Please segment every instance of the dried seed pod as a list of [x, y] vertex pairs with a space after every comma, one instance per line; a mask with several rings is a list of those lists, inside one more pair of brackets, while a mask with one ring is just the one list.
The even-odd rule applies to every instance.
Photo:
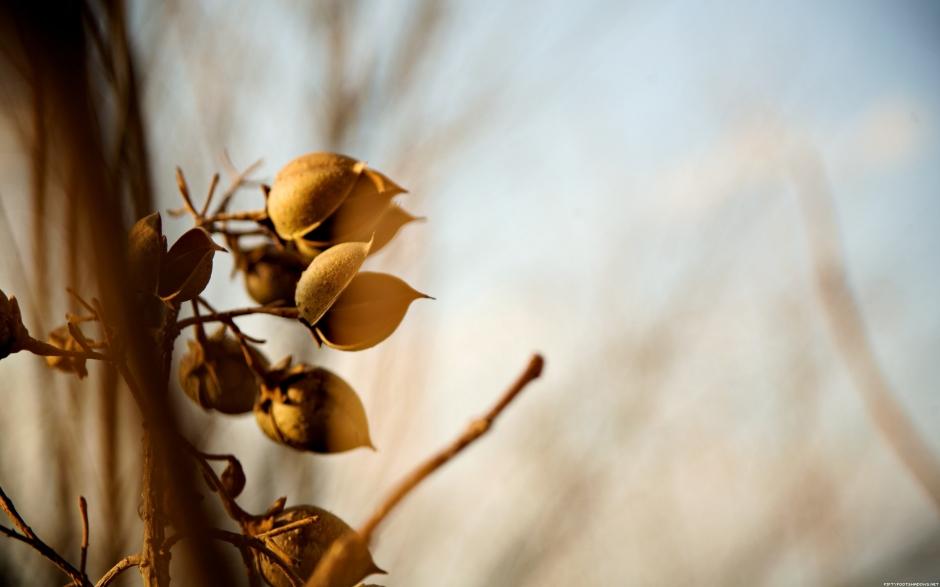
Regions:
[[286, 240], [294, 240], [315, 229], [340, 207], [347, 198], [359, 198], [379, 194], [386, 199], [404, 191], [383, 175], [367, 168], [365, 163], [342, 155], [330, 153], [312, 153], [298, 158], [287, 164], [277, 175], [269, 193], [267, 205], [267, 212], [278, 234]]
[[366, 239], [372, 234], [391, 204], [391, 198], [405, 191], [379, 174], [367, 169], [354, 190], [332, 214], [316, 228], [304, 235], [303, 239], [317, 246], [326, 246], [346, 241]]
[[[69, 373], [75, 373], [81, 378], [87, 376], [86, 362], [84, 358], [75, 357], [53, 356], [44, 357], [48, 365], [53, 368]], [[67, 326], [61, 326], [50, 332], [47, 342], [53, 346], [64, 350], [73, 351], [79, 351], [83, 350], [81, 346], [72, 334]]]
[[25, 327], [22, 323], [21, 313], [16, 298], [12, 296], [8, 298], [0, 289], [0, 360], [11, 354], [19, 351], [29, 335]]
[[[410, 223], [422, 219], [414, 216], [399, 206], [390, 203], [374, 229], [373, 237], [373, 244], [368, 255], [373, 255], [384, 248], [397, 234], [401, 228]], [[360, 241], [369, 235], [361, 235]]]
[[[179, 367], [179, 382], [185, 393], [194, 401], [207, 410], [213, 409], [226, 414], [241, 414], [249, 412], [253, 406], [260, 387], [254, 372], [247, 364], [240, 345], [236, 338], [226, 333], [224, 328], [220, 328], [202, 343], [195, 340], [188, 341], [189, 351], [182, 357]], [[262, 367], [267, 367], [267, 361], [261, 352], [249, 346], [254, 361]]]
[[[274, 535], [269, 540], [280, 550], [298, 562], [294, 568], [297, 575], [305, 581], [310, 576], [324, 555], [339, 538], [350, 537], [355, 531], [341, 519], [327, 510], [312, 505], [300, 505], [287, 508], [270, 520], [266, 520], [260, 527], [266, 529], [273, 529], [315, 516], [316, 521], [293, 530]], [[343, 574], [348, 581], [343, 587], [350, 587], [371, 574], [386, 573], [375, 564], [367, 547], [359, 540], [354, 540], [354, 549]], [[272, 587], [288, 587], [292, 584], [281, 568], [264, 556], [259, 556], [260, 568], [264, 578]]]
[[318, 337], [329, 346], [344, 351], [357, 351], [372, 347], [389, 337], [397, 328], [403, 319], [411, 303], [417, 299], [431, 297], [415, 290], [401, 279], [384, 273], [360, 272], [349, 284], [315, 326]]
[[155, 295], [159, 284], [160, 268], [167, 251], [167, 241], [162, 232], [162, 221], [159, 213], [153, 213], [138, 220], [131, 229], [128, 236], [128, 270], [132, 285], [137, 291]]
[[233, 458], [229, 460], [227, 465], [221, 475], [220, 480], [224, 489], [226, 494], [233, 498], [237, 497], [241, 494], [246, 484], [246, 477], [243, 469], [239, 461]]
[[365, 410], [358, 396], [346, 381], [326, 369], [299, 364], [286, 371], [277, 382], [263, 388], [254, 407], [255, 416], [262, 431], [271, 439], [296, 449], [320, 453], [337, 453], [365, 446], [372, 447]]
[[217, 251], [225, 251], [225, 249], [217, 245], [206, 230], [199, 228], [193, 228], [186, 232], [175, 242], [166, 255], [161, 269], [158, 292], [162, 299], [176, 303], [190, 300], [199, 295], [208, 283], [211, 276], [213, 255]]
[[243, 257], [246, 289], [251, 297], [260, 304], [268, 304], [280, 302], [292, 305], [298, 280], [308, 264], [298, 253], [268, 244], [246, 251]]
[[298, 282], [295, 294], [295, 301], [302, 317], [310, 324], [315, 324], [323, 315], [355, 276], [370, 251], [371, 243], [350, 242], [333, 246], [317, 256], [302, 274]]

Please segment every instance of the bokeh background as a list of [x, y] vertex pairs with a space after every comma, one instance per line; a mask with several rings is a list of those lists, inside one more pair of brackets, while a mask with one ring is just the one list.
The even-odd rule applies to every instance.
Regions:
[[[180, 206], [172, 169], [181, 165], [197, 195], [217, 170], [224, 179], [261, 157], [255, 179], [270, 180], [281, 165], [308, 150], [335, 150], [362, 158], [409, 189], [399, 203], [428, 222], [410, 225], [366, 267], [395, 274], [438, 299], [415, 303], [396, 335], [375, 349], [349, 354], [313, 348], [306, 332], [271, 317], [240, 321], [274, 359], [289, 354], [331, 367], [361, 392], [378, 450], [325, 457], [290, 452], [265, 439], [251, 417], [206, 416], [177, 392], [177, 403], [189, 434], [208, 450], [236, 452], [250, 478], [241, 504], [260, 511], [282, 494], [292, 503], [317, 503], [358, 525], [395, 481], [491, 405], [536, 349], [547, 357], [546, 372], [501, 419], [492, 433], [420, 487], [390, 518], [378, 536], [375, 559], [391, 573], [378, 583], [392, 586], [701, 585], [880, 585], [882, 581], [940, 580], [940, 520], [936, 504], [887, 441], [857, 366], [875, 364], [925, 450], [940, 454], [940, 283], [937, 257], [940, 250], [940, 5], [933, 2], [453, 2], [271, 2], [128, 2], [128, 24], [159, 210]], [[79, 386], [26, 355], [0, 362], [0, 482], [42, 536], [73, 555], [78, 549], [77, 494], [89, 499], [92, 530], [91, 571], [98, 575], [137, 544], [137, 438], [127, 397], [105, 412], [96, 391], [101, 371]], [[0, 140], [0, 287], [20, 298], [32, 330], [43, 303], [50, 310], [40, 327], [50, 330], [68, 308], [61, 271], [39, 284], [31, 272], [39, 239], [58, 252], [65, 241], [61, 209], [37, 213], [29, 198], [29, 153], [22, 140], [23, 109], [6, 91]], [[42, 558], [9, 540], [0, 543], [0, 584], [61, 584]], [[240, 307], [250, 302], [224, 257], [205, 294], [218, 307]], [[830, 316], [844, 308], [865, 326], [842, 345]], [[257, 188], [239, 193], [236, 208], [258, 208]], [[171, 240], [189, 225], [165, 218]]]

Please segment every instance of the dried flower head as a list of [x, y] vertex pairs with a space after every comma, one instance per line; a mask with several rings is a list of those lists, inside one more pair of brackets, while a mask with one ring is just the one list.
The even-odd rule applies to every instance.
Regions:
[[[83, 358], [71, 356], [46, 356], [46, 361], [49, 366], [64, 372], [77, 374], [81, 378], [87, 377], [86, 360]], [[79, 351], [83, 350], [81, 345], [75, 338], [67, 325], [56, 328], [50, 333], [47, 342], [51, 345], [57, 348], [69, 351]]]

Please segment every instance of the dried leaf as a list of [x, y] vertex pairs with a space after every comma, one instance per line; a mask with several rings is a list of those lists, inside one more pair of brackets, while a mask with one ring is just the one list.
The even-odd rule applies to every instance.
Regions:
[[161, 264], [167, 248], [166, 239], [162, 232], [162, 221], [159, 213], [155, 212], [138, 220], [130, 230], [128, 238], [128, 269], [131, 282], [138, 291], [153, 294], [157, 292]]
[[289, 240], [299, 237], [315, 228], [334, 212], [353, 191], [360, 176], [365, 168], [365, 164], [341, 155], [325, 153], [315, 153], [295, 159], [279, 172], [270, 190], [267, 202], [267, 212], [277, 232], [282, 238]]
[[[375, 564], [367, 547], [358, 537], [353, 529], [336, 515], [324, 509], [310, 505], [299, 505], [285, 509], [271, 519], [265, 520], [258, 524], [258, 531], [274, 529], [309, 518], [316, 518], [316, 521], [296, 529], [273, 536], [270, 540], [280, 550], [298, 562], [293, 568], [301, 579], [307, 580], [329, 549], [342, 538], [351, 544], [349, 560], [344, 575], [350, 579], [343, 587], [349, 587], [356, 584], [368, 575], [385, 572]], [[274, 587], [289, 587], [291, 582], [280, 568], [265, 557], [260, 557], [259, 561], [263, 578]]]
[[206, 230], [199, 228], [193, 228], [185, 233], [175, 242], [166, 255], [160, 272], [159, 295], [165, 301], [181, 302], [190, 300], [198, 296], [207, 285], [211, 276], [213, 255], [217, 251], [225, 251], [225, 249], [217, 245]]
[[305, 450], [320, 453], [335, 453], [372, 445], [365, 410], [358, 396], [346, 381], [326, 369], [297, 364], [287, 372], [285, 379], [268, 388], [263, 389], [254, 409], [257, 421], [263, 432], [273, 440], [299, 450]]
[[[397, 234], [401, 228], [410, 223], [422, 219], [412, 215], [399, 206], [394, 204], [390, 204], [374, 229], [373, 244], [368, 255], [373, 255], [384, 248]], [[362, 239], [369, 235], [363, 235]]]
[[333, 246], [316, 257], [302, 274], [298, 282], [295, 294], [295, 301], [302, 317], [310, 324], [314, 324], [320, 319], [355, 276], [368, 254], [372, 243], [350, 242]]
[[315, 326], [318, 337], [329, 346], [340, 350], [355, 351], [372, 347], [389, 337], [402, 321], [410, 305], [416, 299], [430, 297], [415, 290], [401, 279], [384, 273], [362, 272], [355, 277]]

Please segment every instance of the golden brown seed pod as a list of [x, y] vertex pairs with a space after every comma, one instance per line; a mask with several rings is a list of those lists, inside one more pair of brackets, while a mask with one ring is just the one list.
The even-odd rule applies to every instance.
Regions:
[[278, 173], [269, 193], [267, 204], [267, 212], [277, 232], [282, 238], [290, 240], [312, 230], [333, 213], [353, 190], [359, 177], [365, 168], [365, 164], [341, 155], [326, 153], [314, 153], [300, 157], [289, 163]]
[[304, 271], [297, 284], [295, 295], [295, 301], [302, 318], [312, 325], [319, 320], [355, 276], [368, 254], [372, 243], [350, 242], [336, 245], [319, 254]]
[[320, 453], [337, 453], [361, 447], [372, 447], [365, 410], [358, 396], [346, 381], [326, 369], [300, 364], [287, 370], [277, 382], [264, 387], [254, 408], [256, 419], [263, 432], [271, 439], [296, 449]]
[[358, 351], [374, 346], [386, 339], [397, 329], [412, 302], [418, 299], [431, 297], [415, 290], [401, 279], [384, 273], [362, 272], [357, 274], [315, 326], [317, 337], [330, 347], [346, 351]]
[[[280, 550], [298, 562], [293, 569], [301, 579], [307, 580], [331, 545], [340, 538], [355, 533], [343, 520], [325, 509], [309, 505], [300, 505], [285, 509], [270, 520], [263, 521], [258, 528], [262, 531], [278, 528], [294, 522], [314, 517], [315, 521], [296, 529], [272, 536], [269, 540]], [[386, 573], [376, 565], [366, 546], [359, 540], [354, 540], [355, 549], [343, 574], [350, 587], [371, 574]], [[274, 587], [290, 587], [290, 581], [281, 568], [263, 556], [259, 556], [261, 572], [265, 580]]]
[[246, 251], [243, 257], [246, 289], [251, 297], [260, 304], [267, 304], [282, 302], [289, 305], [293, 303], [297, 284], [301, 274], [308, 264], [299, 253], [268, 244]]
[[[207, 410], [215, 410], [228, 414], [243, 414], [249, 412], [253, 406], [260, 387], [253, 370], [247, 365], [240, 344], [236, 338], [226, 333], [224, 328], [220, 328], [202, 343], [195, 340], [188, 341], [189, 351], [182, 357], [179, 367], [179, 383], [188, 397]], [[265, 368], [268, 363], [262, 353], [253, 347], [250, 347], [254, 362]]]
[[300, 157], [287, 164], [277, 175], [269, 193], [267, 205], [267, 212], [278, 234], [287, 241], [299, 238], [317, 228], [349, 198], [359, 201], [378, 196], [387, 200], [396, 194], [405, 191], [381, 173], [368, 169], [364, 163], [343, 155], [331, 153], [312, 153]]

